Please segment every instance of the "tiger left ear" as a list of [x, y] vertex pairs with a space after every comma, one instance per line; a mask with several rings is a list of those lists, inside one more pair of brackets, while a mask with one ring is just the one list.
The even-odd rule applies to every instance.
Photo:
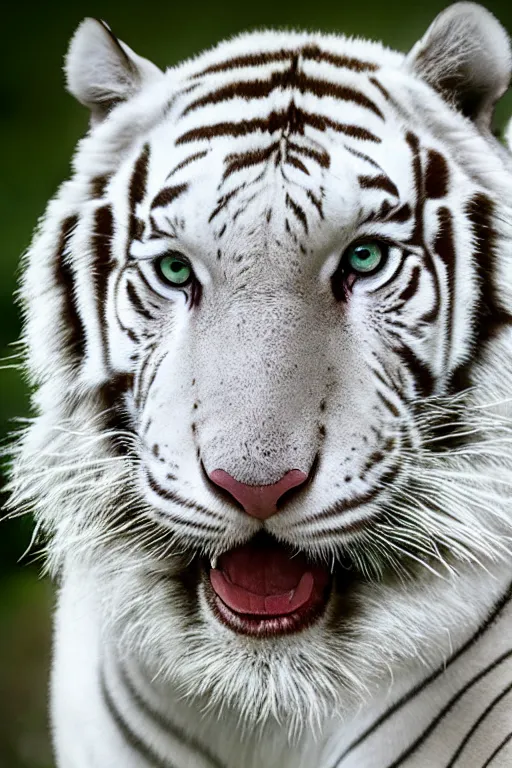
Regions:
[[162, 71], [150, 61], [138, 55], [116, 37], [106, 23], [92, 18], [85, 18], [78, 27], [71, 41], [65, 63], [65, 69], [67, 88], [76, 99], [90, 109], [92, 124], [101, 122], [117, 104], [126, 101], [143, 88], [146, 83], [163, 76]]
[[510, 84], [512, 69], [512, 57], [510, 40], [505, 30], [493, 15], [480, 5], [470, 2], [459, 2], [449, 7], [438, 15], [422, 39], [417, 42], [406, 58], [405, 67], [424, 80], [458, 110], [473, 121], [483, 133], [490, 131], [495, 104], [503, 96]]

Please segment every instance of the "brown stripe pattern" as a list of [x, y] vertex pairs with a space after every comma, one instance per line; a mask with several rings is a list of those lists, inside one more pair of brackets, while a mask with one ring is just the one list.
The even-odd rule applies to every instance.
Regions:
[[109, 360], [107, 316], [107, 308], [109, 280], [114, 266], [111, 253], [111, 249], [114, 232], [114, 226], [113, 213], [110, 205], [106, 205], [97, 209], [94, 215], [93, 229], [91, 240], [93, 257], [92, 266], [92, 272], [98, 319], [105, 362], [108, 368]]
[[322, 98], [330, 97], [339, 101], [353, 103], [373, 113], [384, 121], [384, 116], [377, 104], [360, 91], [354, 88], [309, 76], [297, 70], [297, 62], [295, 58], [289, 70], [284, 72], [273, 72], [267, 80], [259, 80], [237, 81], [221, 87], [197, 99], [187, 106], [182, 114], [183, 117], [200, 108], [240, 98], [248, 101], [266, 98], [271, 95], [274, 90], [279, 89], [297, 90], [301, 94], [308, 93]]
[[376, 72], [380, 67], [373, 62], [363, 61], [357, 58], [339, 55], [323, 50], [316, 44], [308, 44], [298, 50], [288, 50], [282, 49], [271, 52], [263, 52], [237, 56], [217, 64], [211, 65], [197, 73], [193, 78], [199, 78], [209, 74], [215, 74], [248, 67], [261, 67], [270, 64], [290, 60], [293, 56], [298, 56], [305, 61], [310, 60], [318, 62], [324, 62], [338, 68], [347, 69], [359, 72]]
[[254, 133], [274, 133], [288, 131], [297, 135], [305, 135], [305, 127], [310, 127], [322, 132], [329, 130], [363, 141], [380, 143], [381, 139], [370, 131], [360, 126], [339, 122], [325, 116], [312, 113], [298, 107], [292, 101], [286, 110], [277, 111], [272, 110], [266, 118], [256, 118], [234, 122], [222, 122], [191, 129], [180, 136], [176, 141], [176, 145], [180, 145], [194, 141], [209, 140], [218, 137], [231, 136], [235, 138], [247, 136]]
[[66, 331], [69, 349], [75, 361], [82, 358], [85, 350], [85, 329], [77, 307], [73, 270], [66, 256], [69, 241], [78, 223], [78, 217], [74, 215], [66, 218], [62, 223], [56, 257], [55, 277], [57, 285], [61, 288], [62, 300], [62, 320], [61, 327]]

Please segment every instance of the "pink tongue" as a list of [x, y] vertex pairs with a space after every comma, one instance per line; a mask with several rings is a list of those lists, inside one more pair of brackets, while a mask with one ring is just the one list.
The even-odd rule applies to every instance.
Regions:
[[[221, 556], [217, 569], [210, 570], [210, 579], [213, 589], [223, 602], [235, 612], [245, 614], [278, 616], [293, 613], [310, 601], [315, 587], [315, 573], [319, 568], [309, 565], [303, 555], [290, 556], [286, 549], [270, 539], [256, 539]], [[320, 578], [322, 589], [326, 580]]]

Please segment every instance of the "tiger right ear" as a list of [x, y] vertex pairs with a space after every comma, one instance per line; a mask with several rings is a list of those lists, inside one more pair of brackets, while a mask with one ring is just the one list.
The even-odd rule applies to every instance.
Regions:
[[96, 123], [104, 119], [112, 108], [119, 103], [128, 99], [143, 87], [145, 83], [163, 76], [161, 70], [148, 60], [137, 55], [125, 44], [116, 38], [106, 23], [92, 18], [85, 18], [79, 25], [71, 41], [65, 63], [65, 71], [68, 89], [75, 98], [91, 110], [91, 122]]
[[494, 16], [482, 6], [472, 2], [457, 2], [439, 14], [431, 25], [422, 39], [417, 42], [406, 58], [404, 66], [424, 80], [457, 109], [472, 120], [484, 132], [490, 132], [494, 106], [509, 87], [512, 69], [512, 57], [510, 41], [506, 31]]

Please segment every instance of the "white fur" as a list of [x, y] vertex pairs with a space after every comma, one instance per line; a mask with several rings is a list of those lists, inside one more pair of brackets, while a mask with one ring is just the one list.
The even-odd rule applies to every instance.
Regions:
[[[376, 43], [333, 36], [267, 32], [237, 37], [163, 74], [114, 40], [102, 25], [87, 19], [75, 34], [67, 61], [69, 90], [92, 110], [95, 126], [77, 148], [72, 177], [52, 200], [25, 262], [22, 289], [28, 369], [35, 384], [35, 417], [20, 437], [12, 476], [13, 506], [37, 512], [38, 524], [49, 537], [49, 566], [63, 580], [56, 625], [52, 702], [58, 768], [140, 766], [140, 754], [122, 738], [101, 697], [98, 674], [102, 668], [119, 710], [160, 756], [180, 768], [212, 765], [133, 706], [119, 678], [122, 663], [157, 710], [211, 749], [228, 768], [334, 767], [334, 758], [382, 711], [451, 655], [476, 629], [506, 587], [510, 570], [512, 443], [509, 400], [512, 379], [510, 327], [504, 326], [473, 363], [473, 389], [464, 395], [447, 393], [449, 374], [478, 354], [471, 344], [482, 276], [472, 258], [476, 240], [463, 205], [474, 194], [492, 200], [496, 250], [494, 290], [501, 309], [512, 309], [512, 171], [510, 159], [484, 128], [511, 60], [505, 33], [489, 13], [465, 2], [447, 11], [407, 58]], [[192, 608], [181, 579], [194, 556], [214, 556], [250, 538], [261, 525], [215, 494], [204, 480], [196, 450], [208, 472], [220, 467], [253, 486], [274, 482], [292, 467], [308, 472], [318, 451], [322, 455], [314, 481], [265, 525], [275, 537], [331, 564], [348, 553], [358, 577], [351, 594], [356, 609], [333, 626], [340, 596], [331, 598], [325, 616], [303, 633], [261, 641], [236, 635], [213, 617], [199, 583]], [[360, 177], [376, 174], [374, 163], [393, 181], [403, 201], [416, 205], [414, 164], [406, 131], [418, 136], [424, 165], [428, 149], [443, 154], [449, 167], [449, 190], [443, 200], [426, 200], [424, 243], [434, 250], [441, 205], [451, 211], [456, 257], [452, 315], [446, 264], [435, 256], [441, 310], [435, 323], [422, 319], [436, 301], [436, 281], [419, 246], [410, 246], [398, 288], [382, 288], [399, 270], [412, 221], [377, 222], [369, 216], [382, 204], [383, 190], [361, 187]], [[385, 768], [473, 673], [506, 648], [511, 619], [507, 611], [464, 660], [456, 664], [390, 725], [348, 756], [338, 768]], [[376, 63], [380, 89], [363, 73], [304, 56], [299, 65], [306, 77], [361, 92], [376, 107], [285, 87], [253, 100], [239, 97], [200, 107], [213, 91], [242, 79], [255, 83], [287, 70], [289, 60], [200, 75], [216, 64], [235, 57], [314, 45], [335, 55]], [[306, 171], [273, 163], [224, 174], [235, 155], [257, 151], [274, 140], [263, 130], [184, 142], [178, 139], [207, 125], [260, 120], [293, 107], [371, 133], [380, 141], [309, 126], [295, 137]], [[477, 18], [484, 42], [467, 61], [469, 89], [487, 45], [486, 94], [473, 124], [432, 88], [432, 62], [441, 69], [453, 60], [453, 46], [441, 46], [455, 17], [457, 34], [473, 34]], [[333, 301], [330, 282], [344, 249], [361, 235], [393, 241], [383, 272], [356, 283], [347, 304]], [[492, 685], [483, 684], [404, 767], [444, 765], [457, 740], [512, 670], [507, 663]], [[151, 201], [167, 185], [188, 184], [187, 192], [152, 212], [160, 237], [128, 243], [129, 192], [134, 166], [147, 144], [150, 150], [145, 193], [134, 214], [147, 223]], [[187, 254], [204, 289], [199, 307], [191, 309], [182, 292], [163, 288], [154, 275], [153, 258], [168, 248]], [[86, 333], [83, 359], [70, 348], [70, 327], [62, 320], [66, 294], [55, 268], [63, 220], [76, 215], [78, 223], [69, 233], [64, 259], [71, 272], [76, 310]], [[114, 216], [105, 304], [98, 305], [96, 247], [91, 237], [96, 215], [108, 203]], [[135, 389], [117, 397], [133, 422], [128, 431], [106, 424], [105, 384], [126, 373], [134, 376]], [[392, 344], [396, 332], [435, 377], [435, 391], [425, 401]], [[436, 423], [451, 421], [470, 441], [436, 453]], [[196, 504], [193, 510], [156, 494], [146, 481], [149, 470], [158, 483]], [[367, 494], [377, 487], [379, 495], [334, 517], [323, 514], [334, 504]], [[126, 290], [130, 278], [153, 313], [152, 321], [137, 315]], [[511, 722], [500, 715], [492, 738], [476, 740], [484, 760]], [[420, 268], [417, 293], [401, 308], [396, 298]], [[307, 212], [308, 229], [289, 213], [288, 194]], [[91, 181], [105, 176], [103, 198], [91, 196]], [[129, 248], [144, 277], [126, 268]], [[171, 170], [199, 151], [204, 153], [167, 179]], [[212, 215], [222, 196], [231, 196], [223, 211]], [[418, 62], [433, 50], [427, 73]], [[367, 470], [371, 456], [383, 451], [382, 460]], [[383, 479], [394, 466], [400, 469], [393, 482]], [[115, 450], [113, 438], [125, 441], [126, 452]], [[322, 218], [311, 199], [322, 200]], [[315, 161], [324, 151], [331, 163]]]

